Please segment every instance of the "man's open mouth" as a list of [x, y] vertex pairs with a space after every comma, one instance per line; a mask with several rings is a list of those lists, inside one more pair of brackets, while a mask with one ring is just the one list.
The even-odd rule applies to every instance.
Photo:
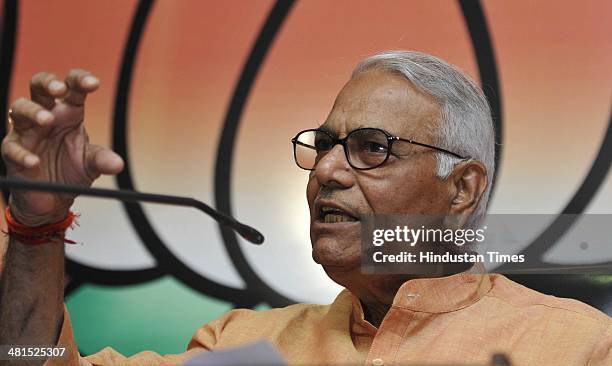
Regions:
[[321, 221], [325, 223], [332, 223], [353, 222], [358, 221], [358, 219], [354, 217], [343, 211], [336, 208], [323, 206], [320, 211], [320, 215], [319, 216]]

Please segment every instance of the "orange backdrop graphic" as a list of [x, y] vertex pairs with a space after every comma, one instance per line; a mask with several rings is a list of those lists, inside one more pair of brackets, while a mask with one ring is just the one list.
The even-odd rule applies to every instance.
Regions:
[[[579, 197], [580, 212], [612, 213], [612, 180], [604, 154], [611, 155], [610, 102], [612, 79], [612, 2], [604, 0], [572, 1], [367, 1], [363, 0], [274, 2], [269, 0], [238, 1], [160, 0], [154, 2], [126, 0], [5, 1], [3, 12], [3, 41], [14, 23], [15, 46], [11, 51], [12, 67], [7, 81], [8, 101], [28, 95], [28, 82], [33, 73], [44, 70], [63, 76], [72, 67], [86, 68], [100, 78], [103, 86], [87, 100], [86, 125], [93, 142], [113, 147], [120, 135], [125, 141], [129, 180], [137, 190], [192, 196], [217, 206], [220, 190], [228, 193], [232, 215], [264, 232], [267, 243], [257, 248], [238, 239], [230, 249], [227, 237], [211, 219], [189, 209], [146, 204], [130, 211], [119, 202], [80, 198], [75, 208], [82, 214], [80, 227], [70, 234], [82, 244], [68, 248], [68, 301], [81, 351], [89, 354], [109, 344], [127, 354], [150, 348], [163, 352], [181, 352], [195, 328], [235, 306], [262, 308], [298, 301], [329, 302], [339, 290], [310, 259], [305, 185], [308, 174], [294, 166], [289, 139], [299, 130], [315, 127], [325, 119], [337, 94], [360, 58], [385, 49], [412, 49], [434, 54], [462, 68], [478, 82], [483, 82], [476, 50], [487, 36], [490, 43], [498, 89], [484, 81], [488, 94], [497, 99], [501, 134], [498, 174], [490, 211], [500, 213], [560, 213], [586, 183], [590, 193]], [[250, 85], [235, 133], [231, 155], [218, 155], [220, 139], [241, 76], [263, 28], [275, 10], [280, 21]], [[128, 38], [134, 35], [134, 19], [142, 20], [142, 33], [135, 43], [124, 128], [117, 127], [117, 93]], [[487, 34], [470, 34], [468, 10], [481, 10]], [[104, 176], [95, 186], [118, 188], [118, 180]], [[219, 165], [229, 169], [230, 179], [219, 181]], [[601, 276], [597, 281], [610, 291], [611, 277]], [[592, 165], [599, 157], [598, 174], [590, 175]], [[597, 304], [610, 313], [612, 306]]]

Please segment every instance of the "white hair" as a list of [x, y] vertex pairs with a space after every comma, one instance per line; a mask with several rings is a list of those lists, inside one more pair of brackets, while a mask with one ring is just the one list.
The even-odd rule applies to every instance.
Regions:
[[[487, 169], [488, 185], [476, 209], [466, 224], [469, 228], [479, 224], [485, 215], [493, 181], [495, 152], [494, 129], [489, 105], [484, 94], [474, 81], [461, 70], [434, 56], [414, 51], [387, 51], [368, 57], [360, 62], [353, 71], [352, 78], [368, 70], [381, 69], [402, 75], [418, 88], [435, 98], [441, 109], [441, 119], [435, 128], [434, 137], [437, 146], [481, 162]], [[441, 179], [447, 179], [461, 159], [442, 152], [436, 152], [437, 174]]]

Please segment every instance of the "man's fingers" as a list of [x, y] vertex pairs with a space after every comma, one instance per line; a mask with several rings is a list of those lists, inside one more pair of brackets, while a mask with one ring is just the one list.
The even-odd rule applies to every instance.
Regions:
[[6, 162], [11, 162], [16, 165], [23, 168], [31, 168], [37, 165], [40, 161], [39, 157], [30, 151], [25, 148], [19, 143], [18, 139], [13, 136], [9, 135], [3, 140], [1, 149], [3, 158]]
[[66, 95], [63, 100], [67, 103], [76, 106], [80, 106], [84, 105], [85, 99], [87, 94], [96, 90], [99, 85], [99, 80], [89, 72], [81, 69], [71, 69], [65, 80], [68, 90]]
[[66, 92], [67, 88], [64, 82], [60, 80], [53, 74], [45, 72], [40, 72], [33, 76], [30, 82], [31, 100], [37, 103], [48, 109], [52, 109], [55, 103], [55, 99], [63, 96]]
[[9, 112], [9, 122], [12, 122], [16, 130], [21, 131], [36, 126], [48, 126], [53, 122], [54, 118], [53, 114], [38, 104], [25, 98], [19, 98], [12, 106]]
[[97, 145], [89, 145], [86, 154], [86, 171], [91, 179], [95, 179], [102, 174], [113, 175], [118, 174], [123, 169], [124, 165], [123, 159], [117, 154], [111, 150]]

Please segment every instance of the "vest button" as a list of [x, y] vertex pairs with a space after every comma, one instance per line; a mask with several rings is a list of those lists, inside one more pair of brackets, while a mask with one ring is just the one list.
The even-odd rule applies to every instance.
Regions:
[[375, 366], [383, 366], [384, 364], [383, 360], [381, 358], [377, 358], [372, 360], [372, 365]]

